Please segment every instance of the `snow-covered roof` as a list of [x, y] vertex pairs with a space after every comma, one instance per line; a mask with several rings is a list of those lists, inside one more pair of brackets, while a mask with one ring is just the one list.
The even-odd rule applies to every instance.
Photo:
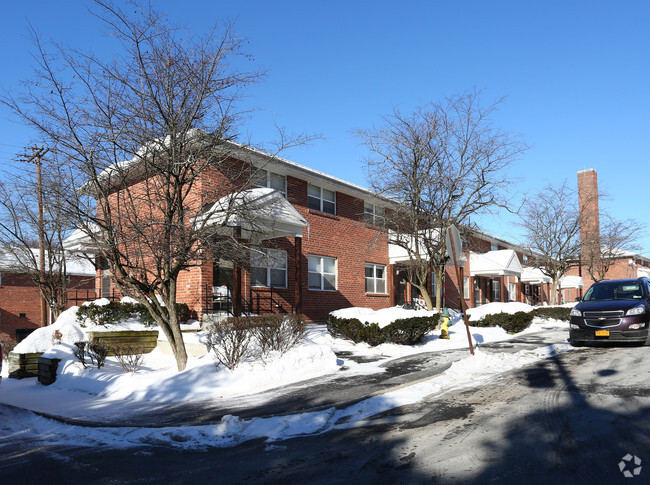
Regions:
[[215, 203], [202, 215], [198, 217], [193, 221], [213, 225], [235, 227], [239, 227], [250, 233], [262, 234], [266, 238], [272, 238], [284, 236], [302, 237], [302, 231], [309, 224], [300, 214], [284, 197], [280, 192], [270, 188], [254, 188], [223, 197]]
[[538, 268], [528, 267], [524, 267], [520, 278], [523, 283], [533, 284], [552, 283], [552, 278], [545, 274]]
[[573, 275], [567, 275], [560, 278], [560, 288], [564, 289], [567, 288], [584, 288], [584, 282], [582, 277]]
[[523, 269], [515, 252], [516, 251], [508, 249], [509, 250], [497, 250], [482, 254], [470, 252], [470, 276], [521, 276]]
[[[389, 205], [395, 204], [395, 201], [372, 190], [285, 159], [276, 155], [272, 155], [256, 148], [229, 140], [222, 140], [219, 150], [222, 152], [222, 156], [230, 156], [251, 163], [259, 168], [270, 169], [282, 175], [290, 175], [313, 182], [328, 190], [344, 192], [362, 199]], [[123, 161], [110, 165], [99, 174], [98, 178], [99, 182], [115, 185], [124, 183], [139, 176], [141, 171], [140, 167], [149, 152], [163, 149], [167, 146], [169, 137], [165, 137], [145, 144], [132, 159]], [[186, 140], [199, 142], [203, 139], [212, 135], [202, 130], [192, 129], [187, 133]]]
[[[25, 253], [20, 253], [28, 249], [17, 248], [12, 252], [6, 251], [0, 252], [0, 271], [11, 272], [23, 272], [25, 267], [30, 268], [33, 266], [33, 262], [39, 263], [39, 252], [38, 248], [30, 248], [29, 250], [33, 255], [33, 260]], [[80, 276], [95, 276], [95, 265], [90, 261], [88, 256], [82, 253], [67, 250], [65, 266], [66, 268], [66, 274]], [[47, 250], [45, 253], [45, 259], [47, 262]]]
[[87, 232], [89, 230], [99, 231], [99, 228], [93, 225], [88, 228], [78, 228], [69, 236], [64, 240], [63, 245], [66, 250], [85, 253], [88, 254], [97, 254], [98, 249], [94, 240]]

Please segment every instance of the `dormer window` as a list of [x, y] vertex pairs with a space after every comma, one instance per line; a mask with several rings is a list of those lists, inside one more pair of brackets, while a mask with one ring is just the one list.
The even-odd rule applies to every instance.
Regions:
[[491, 242], [491, 251], [495, 251], [499, 250], [499, 247], [497, 243], [493, 242]]
[[255, 187], [266, 187], [274, 189], [281, 193], [286, 197], [286, 177], [282, 175], [263, 169], [257, 169], [253, 175], [252, 184]]
[[308, 184], [308, 209], [314, 210], [330, 214], [336, 214], [336, 192], [311, 184]]

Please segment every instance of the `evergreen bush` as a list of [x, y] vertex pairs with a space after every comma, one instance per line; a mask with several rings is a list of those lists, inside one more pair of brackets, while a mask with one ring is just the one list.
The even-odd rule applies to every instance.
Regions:
[[544, 318], [549, 318], [566, 321], [568, 322], [570, 319], [570, 314], [571, 308], [567, 307], [539, 307], [534, 309], [532, 313], [536, 316]]
[[523, 330], [529, 326], [534, 316], [531, 312], [524, 312], [520, 311], [513, 314], [505, 313], [488, 314], [478, 321], [472, 321], [470, 325], [478, 327], [492, 327], [499, 326], [509, 333], [517, 333]]
[[[130, 318], [139, 318], [145, 326], [154, 326], [156, 323], [145, 306], [139, 303], [121, 302], [111, 302], [106, 305], [98, 305], [94, 303], [81, 306], [77, 312], [77, 320], [81, 326], [85, 326], [87, 319], [94, 325], [102, 325], [107, 326], [119, 323]], [[191, 316], [191, 312], [187, 304], [183, 303], [176, 303], [176, 309], [179, 322], [184, 324]]]
[[413, 345], [421, 342], [425, 335], [436, 327], [439, 319], [439, 314], [428, 317], [416, 317], [396, 320], [381, 329], [377, 323], [365, 324], [355, 318], [347, 319], [329, 315], [327, 319], [327, 327], [330, 334], [336, 337], [346, 338], [356, 343], [363, 342], [373, 346], [389, 342], [404, 345]]

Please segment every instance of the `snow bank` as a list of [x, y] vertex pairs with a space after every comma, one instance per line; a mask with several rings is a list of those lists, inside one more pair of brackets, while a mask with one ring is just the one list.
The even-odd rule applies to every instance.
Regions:
[[[79, 326], [76, 320], [78, 306], [73, 306], [62, 313], [53, 325], [39, 328], [34, 331], [14, 348], [14, 352], [19, 353], [41, 353], [46, 351], [58, 343], [73, 344], [78, 341], [88, 340], [86, 331]], [[57, 331], [62, 335], [60, 341], [54, 338]]]

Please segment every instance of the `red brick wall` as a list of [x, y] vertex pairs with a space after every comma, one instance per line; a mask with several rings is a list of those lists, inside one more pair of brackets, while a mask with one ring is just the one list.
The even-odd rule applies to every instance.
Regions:
[[[7, 274], [3, 273], [0, 288], [0, 333], [5, 333], [15, 339], [17, 329], [34, 329], [42, 326], [40, 313], [41, 297], [38, 289], [27, 276], [16, 274]], [[94, 287], [93, 277], [71, 276], [69, 288], [90, 289]], [[72, 306], [74, 302], [69, 302], [68, 307]]]

